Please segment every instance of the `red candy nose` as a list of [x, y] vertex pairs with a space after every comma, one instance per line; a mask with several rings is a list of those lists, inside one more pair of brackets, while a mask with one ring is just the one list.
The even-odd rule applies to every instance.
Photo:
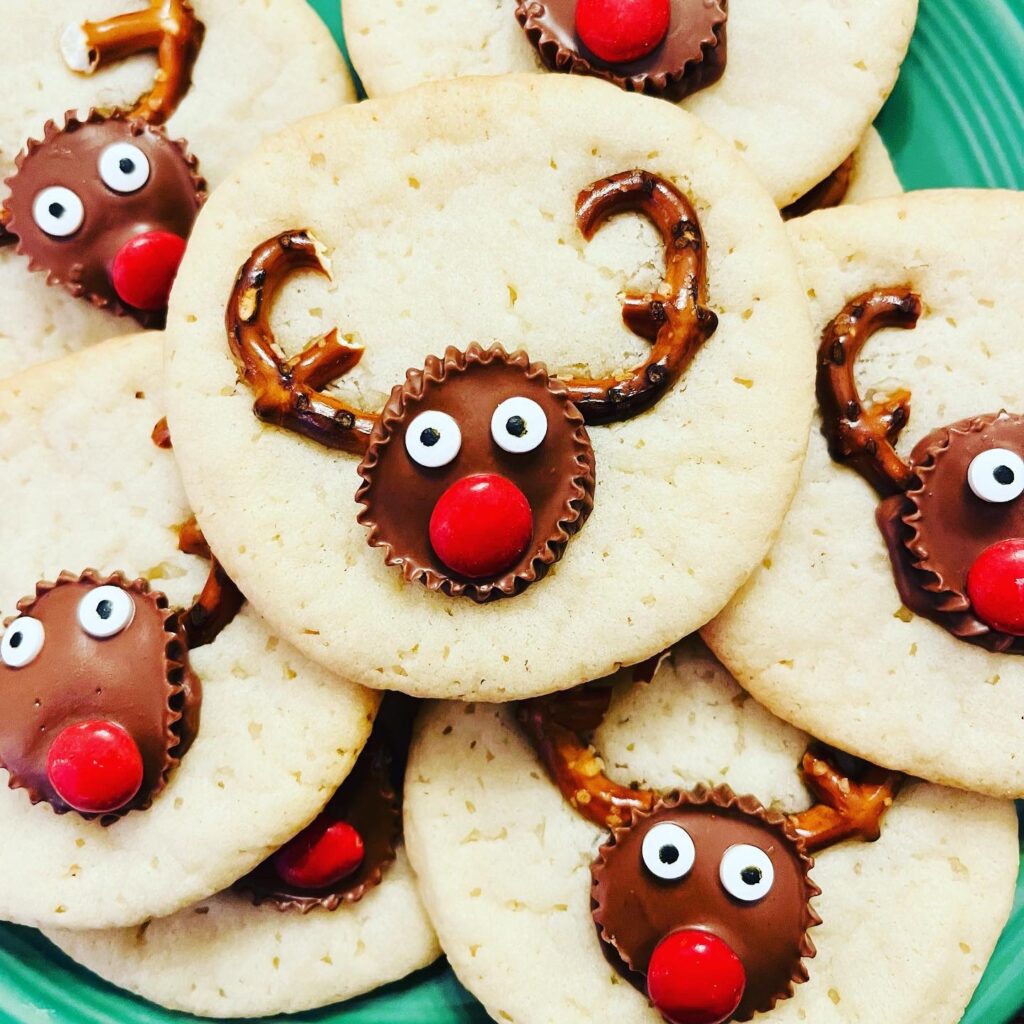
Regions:
[[346, 822], [323, 817], [318, 819], [278, 851], [274, 858], [274, 867], [279, 877], [288, 885], [303, 889], [317, 889], [332, 885], [356, 871], [364, 859], [364, 843], [358, 831]]
[[670, 21], [670, 0], [578, 0], [575, 17], [576, 30], [586, 47], [601, 60], [610, 64], [628, 63], [647, 56], [662, 42], [668, 32]]
[[98, 814], [111, 813], [123, 807], [133, 799], [141, 787], [144, 771], [142, 757], [137, 745], [127, 731], [117, 724], [105, 721], [89, 721], [75, 724], [62, 730], [50, 746], [47, 761], [47, 772], [51, 785], [62, 800], [75, 810], [83, 813]]
[[967, 592], [976, 616], [995, 630], [1017, 636], [1024, 636], [1024, 538], [1013, 538], [996, 543], [984, 550], [971, 567], [967, 579]]
[[477, 474], [462, 479], [450, 486], [436, 503], [429, 524], [430, 541], [437, 556], [453, 571], [469, 579], [479, 579], [493, 577], [512, 567], [526, 550], [533, 534], [533, 519], [530, 504], [523, 492], [507, 478], [496, 474]]
[[745, 987], [745, 971], [739, 959], [727, 943], [711, 933], [699, 930], [682, 930], [670, 934], [655, 948], [649, 963], [647, 975], [649, 998], [670, 1024], [721, 1024], [730, 1019], [740, 1005]]
[[186, 242], [178, 235], [164, 231], [150, 231], [133, 237], [121, 247], [114, 259], [111, 269], [112, 284], [119, 298], [127, 305], [141, 310], [156, 311], [166, 309], [172, 285], [185, 250]]

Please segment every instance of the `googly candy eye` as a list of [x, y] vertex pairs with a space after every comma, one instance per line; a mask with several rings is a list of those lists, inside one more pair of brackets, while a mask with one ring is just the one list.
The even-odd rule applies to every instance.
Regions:
[[23, 616], [14, 620], [7, 628], [0, 643], [0, 661], [10, 668], [22, 668], [34, 661], [41, 651], [45, 640], [45, 633], [43, 625], [39, 620], [28, 616]]
[[688, 832], [677, 824], [670, 822], [660, 822], [652, 827], [645, 835], [642, 844], [641, 853], [645, 868], [657, 878], [667, 881], [674, 881], [682, 878], [692, 870], [696, 855], [694, 843]]
[[720, 879], [727, 892], [736, 898], [745, 902], [756, 902], [762, 899], [771, 891], [774, 881], [774, 867], [768, 855], [757, 847], [745, 844], [731, 846], [724, 854], [720, 866]]
[[118, 193], [127, 194], [135, 192], [142, 188], [150, 177], [150, 165], [148, 159], [141, 149], [130, 143], [122, 142], [112, 144], [104, 149], [100, 155], [98, 167], [101, 179], [109, 187]]
[[129, 593], [120, 587], [112, 585], [106, 585], [90, 590], [79, 602], [77, 613], [78, 622], [84, 631], [91, 636], [100, 639], [106, 639], [119, 633], [132, 622], [135, 612], [135, 604]]
[[426, 468], [438, 468], [448, 464], [455, 458], [461, 448], [462, 440], [461, 431], [455, 419], [442, 411], [428, 410], [415, 417], [407, 429], [405, 435], [405, 444], [407, 452], [414, 462]]
[[491, 431], [493, 439], [504, 451], [515, 454], [527, 453], [536, 449], [543, 441], [547, 433], [548, 425], [546, 414], [538, 403], [526, 397], [517, 396], [502, 401], [493, 412], [491, 423]]
[[35, 197], [32, 208], [33, 218], [38, 227], [47, 235], [60, 238], [72, 235], [80, 228], [84, 220], [85, 211], [81, 198], [72, 190], [62, 186], [51, 186], [41, 190]]
[[989, 503], [1006, 503], [1014, 500], [1024, 493], [1024, 460], [1017, 454], [1005, 448], [993, 448], [979, 453], [970, 463], [967, 474], [968, 484], [975, 495], [982, 500]]

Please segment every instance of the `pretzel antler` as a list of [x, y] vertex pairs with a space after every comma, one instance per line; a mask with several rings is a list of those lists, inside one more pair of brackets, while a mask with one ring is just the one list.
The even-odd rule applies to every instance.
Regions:
[[301, 269], [311, 269], [329, 278], [330, 270], [319, 242], [307, 230], [292, 230], [271, 238], [257, 246], [239, 272], [226, 309], [226, 326], [230, 348], [246, 384], [256, 395], [253, 412], [263, 421], [290, 429], [323, 445], [361, 456], [366, 448], [378, 416], [357, 409], [320, 390], [358, 364], [364, 349], [340, 342], [336, 328], [314, 341], [295, 358], [285, 362], [277, 353], [268, 313], [276, 291], [290, 274]]
[[674, 385], [700, 347], [717, 329], [718, 317], [702, 304], [706, 301], [706, 264], [704, 240], [697, 215], [687, 198], [669, 181], [644, 171], [635, 170], [608, 177], [585, 188], [577, 198], [576, 217], [580, 231], [589, 241], [611, 215], [629, 211], [643, 213], [660, 231], [665, 247], [667, 294], [626, 295], [622, 313], [625, 324], [636, 334], [654, 343], [649, 359], [622, 378], [613, 376], [598, 380], [572, 379], [562, 381], [588, 424], [603, 424], [631, 417], [651, 407]]
[[[568, 803], [583, 816], [600, 827], [611, 831], [629, 822], [632, 811], [650, 812], [659, 799], [657, 792], [620, 785], [607, 777], [601, 758], [590, 745], [583, 742], [580, 734], [593, 732], [601, 723], [611, 701], [613, 677], [518, 704], [518, 721], [546, 769]], [[788, 817], [805, 851], [809, 854], [853, 837], [872, 842], [880, 837], [882, 818], [892, 805], [903, 781], [903, 775], [868, 764], [857, 780], [843, 774], [823, 748], [808, 749], [801, 762], [805, 783], [819, 802], [806, 811]], [[633, 667], [634, 682], [650, 681], [657, 663], [655, 659]]]
[[[210, 570], [202, 591], [194, 600], [190, 608], [178, 614], [190, 650], [211, 643], [234, 618], [245, 602], [244, 597], [213, 554], [194, 515], [178, 528], [180, 551], [202, 557], [210, 562]], [[166, 418], [161, 418], [150, 433], [154, 445], [163, 450], [171, 450], [173, 446]]]
[[108, 64], [144, 51], [156, 51], [159, 64], [152, 89], [141, 97], [128, 114], [158, 126], [167, 121], [174, 112], [190, 86], [192, 72], [205, 31], [188, 0], [152, 0], [147, 8], [101, 21], [67, 25], [61, 40], [62, 53], [67, 64], [72, 70], [88, 75]]
[[880, 402], [865, 406], [858, 392], [854, 374], [854, 364], [862, 347], [875, 332], [884, 327], [914, 328], [921, 313], [921, 300], [907, 287], [894, 287], [865, 293], [852, 300], [824, 330], [818, 355], [817, 394], [830, 453], [834, 460], [850, 464], [884, 497], [905, 491], [916, 478], [913, 469], [895, 450], [895, 442], [909, 418], [910, 392], [901, 389], [887, 396]]
[[811, 853], [851, 838], [872, 842], [880, 837], [882, 819], [894, 800], [903, 782], [903, 775], [871, 765], [867, 768], [861, 778], [855, 781], [843, 774], [827, 756], [808, 750], [804, 755], [801, 766], [805, 782], [819, 802], [805, 812], [789, 816], [790, 820], [801, 839], [805, 850]]
[[210, 561], [210, 570], [202, 591], [194, 600], [192, 606], [181, 613], [180, 618], [190, 650], [211, 643], [235, 617], [245, 602], [245, 598], [212, 553], [206, 540], [193, 516], [179, 528], [179, 548], [182, 552], [199, 556]]
[[623, 786], [606, 777], [602, 760], [591, 747], [582, 742], [579, 733], [595, 730], [603, 718], [611, 699], [611, 686], [609, 681], [599, 681], [561, 693], [524, 702], [518, 708], [519, 721], [549, 774], [567, 801], [583, 816], [600, 827], [610, 830], [628, 823], [632, 810], [650, 811], [657, 800], [657, 793]]

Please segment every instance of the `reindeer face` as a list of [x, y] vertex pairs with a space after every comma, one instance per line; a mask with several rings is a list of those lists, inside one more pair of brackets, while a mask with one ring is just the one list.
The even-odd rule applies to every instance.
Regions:
[[141, 581], [128, 583], [119, 575], [101, 578], [89, 570], [77, 578], [63, 574], [55, 584], [38, 584], [36, 596], [19, 602], [19, 616], [8, 622], [0, 648], [0, 689], [4, 700], [0, 737], [0, 763], [10, 772], [12, 788], [26, 788], [33, 803], [47, 800], [59, 814], [73, 809], [86, 816], [121, 814], [147, 806], [190, 743], [198, 724], [199, 684], [188, 667], [186, 643], [175, 613], [168, 610], [168, 600]]
[[539, 577], [556, 558], [591, 510], [594, 481], [594, 456], [581, 415], [544, 368], [530, 363], [524, 353], [508, 357], [503, 350], [474, 347], [464, 354], [451, 348], [443, 359], [430, 359], [424, 372], [411, 372], [405, 384], [395, 389], [378, 422], [359, 470], [364, 482], [356, 497], [365, 506], [359, 520], [371, 527], [370, 544], [386, 548], [389, 564], [401, 565], [407, 579], [422, 579], [429, 588], [486, 599], [494, 587], [508, 594]]
[[603, 941], [610, 946], [626, 970], [645, 976], [648, 995], [667, 1020], [690, 1024], [719, 1024], [726, 1019], [746, 1020], [792, 994], [792, 984], [807, 979], [800, 959], [814, 953], [805, 931], [817, 921], [807, 902], [817, 891], [807, 876], [812, 861], [803, 853], [781, 815], [772, 815], [751, 798], [736, 798], [726, 787], [700, 790], [658, 802], [651, 813], [635, 815], [632, 826], [614, 830], [612, 843], [602, 848], [592, 867], [594, 914]]
[[119, 315], [129, 314], [146, 327], [163, 326], [169, 292], [204, 194], [204, 184], [183, 144], [171, 140], [159, 129], [115, 115], [106, 117], [93, 113], [83, 122], [69, 115], [63, 128], [49, 122], [42, 142], [31, 142], [18, 159], [16, 173], [7, 180], [11, 192], [5, 203], [9, 231], [18, 239], [18, 251], [29, 257], [31, 269], [46, 271], [50, 283], [64, 285], [72, 294]]
[[[808, 749], [800, 763], [804, 783], [818, 802], [793, 816], [767, 810], [752, 796], [738, 796], [726, 785], [660, 797], [655, 791], [619, 784], [605, 775], [600, 758], [588, 741], [598, 729], [613, 697], [606, 679], [520, 704], [518, 722], [564, 798], [583, 816], [612, 835], [591, 866], [593, 915], [607, 958], [630, 983], [646, 994], [670, 1024], [722, 1024], [729, 1020], [745, 1021], [793, 995], [793, 985], [809, 980], [803, 958], [816, 956], [806, 930], [822, 922], [809, 903], [820, 891], [809, 877], [812, 852], [851, 838], [878, 840], [882, 821], [902, 783], [898, 775], [845, 757], [847, 768], [839, 768], [839, 756], [823, 748]], [[634, 666], [633, 682], [650, 683], [657, 663]]]
[[880, 326], [914, 327], [921, 312], [920, 300], [906, 288], [877, 289], [853, 299], [825, 329], [819, 353], [818, 395], [830, 451], [835, 460], [852, 464], [884, 497], [876, 517], [888, 548], [898, 591], [907, 608], [940, 624], [958, 638], [993, 651], [1024, 654], [1024, 417], [1003, 412], [967, 419], [931, 432], [918, 443], [907, 462], [895, 451], [895, 443], [909, 416], [910, 393], [902, 390], [876, 406], [864, 406], [854, 381], [853, 364], [862, 346]]
[[911, 531], [906, 543], [918, 571], [932, 575], [943, 591], [969, 603], [971, 613], [992, 630], [1008, 637], [1024, 637], [1024, 516], [1024, 417], [1002, 413], [964, 421], [935, 431], [919, 443], [910, 457], [921, 486], [909, 488], [901, 518]]
[[360, 361], [362, 350], [341, 342], [335, 329], [286, 362], [276, 349], [268, 315], [274, 293], [288, 274], [303, 268], [330, 274], [323, 248], [307, 230], [287, 231], [258, 245], [240, 269], [225, 314], [228, 342], [245, 383], [256, 393], [255, 415], [325, 445], [361, 455], [358, 521], [369, 528], [368, 543], [386, 549], [386, 564], [400, 566], [407, 580], [418, 580], [432, 590], [482, 600], [515, 594], [542, 577], [589, 514], [593, 502], [595, 459], [584, 424], [605, 424], [649, 410], [674, 385], [698, 349], [717, 327], [717, 316], [705, 307], [705, 249], [694, 207], [673, 184], [647, 172], [634, 169], [590, 184], [577, 197], [576, 216], [581, 233], [588, 239], [614, 212], [642, 211], [660, 231], [666, 252], [666, 288], [656, 293], [626, 296], [622, 318], [635, 333], [654, 343], [651, 355], [641, 366], [601, 379], [554, 379], [522, 351], [510, 356], [498, 344], [486, 351], [475, 343], [463, 352], [450, 347], [443, 358], [428, 357], [424, 370], [411, 370], [379, 415], [358, 410], [323, 389]]

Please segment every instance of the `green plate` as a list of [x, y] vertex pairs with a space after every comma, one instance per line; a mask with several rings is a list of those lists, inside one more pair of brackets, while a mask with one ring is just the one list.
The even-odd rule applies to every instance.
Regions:
[[[1024, 188], [1024, 109], [1024, 5], [1018, 0], [922, 0], [918, 25], [900, 82], [877, 122], [906, 188], [962, 186]], [[179, 1024], [196, 1018], [161, 1010], [103, 983], [69, 961], [34, 930], [0, 924], [0, 1024]], [[484, 1024], [489, 1018], [440, 964], [405, 982], [339, 1008], [302, 1014], [290, 1019], [300, 1024]], [[1014, 963], [1024, 959], [1024, 875], [1022, 871], [1014, 913], [962, 1024], [1007, 1024], [1024, 1006], [1024, 974]], [[310, 0], [343, 46], [338, 0]], [[1021, 804], [1022, 848], [1024, 852], [1024, 808]]]

